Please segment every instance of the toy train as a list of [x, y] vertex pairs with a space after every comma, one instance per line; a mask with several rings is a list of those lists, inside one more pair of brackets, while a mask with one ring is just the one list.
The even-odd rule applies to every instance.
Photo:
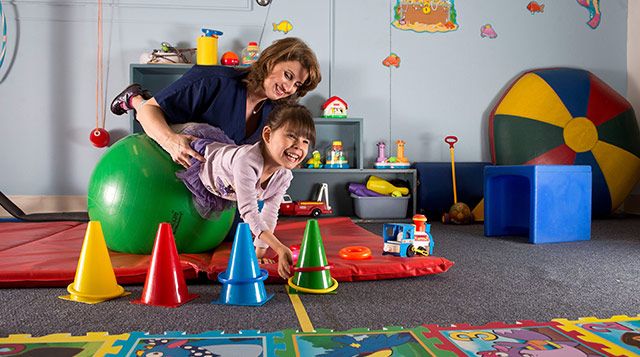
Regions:
[[383, 255], [389, 254], [401, 257], [412, 257], [417, 254], [424, 256], [428, 256], [433, 254], [434, 241], [430, 231], [430, 224], [425, 224], [426, 218], [422, 215], [416, 215], [413, 220], [417, 224], [385, 223], [383, 226], [383, 238], [384, 242], [383, 249]]

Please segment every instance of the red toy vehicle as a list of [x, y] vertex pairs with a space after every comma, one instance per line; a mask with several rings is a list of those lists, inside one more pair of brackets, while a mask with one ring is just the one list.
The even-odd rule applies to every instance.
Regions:
[[288, 194], [284, 195], [284, 201], [281, 203], [279, 211], [281, 215], [288, 216], [309, 216], [316, 217], [322, 214], [332, 214], [333, 212], [331, 206], [329, 205], [328, 192], [328, 185], [324, 182], [321, 187], [316, 201], [292, 201], [291, 197]]

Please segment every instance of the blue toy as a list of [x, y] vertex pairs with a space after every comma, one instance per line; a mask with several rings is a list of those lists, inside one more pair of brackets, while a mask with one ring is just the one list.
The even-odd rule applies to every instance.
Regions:
[[433, 240], [430, 233], [430, 225], [425, 225], [425, 231], [416, 232], [416, 225], [412, 224], [392, 223], [385, 223], [383, 226], [383, 238], [384, 242], [383, 251], [383, 255], [389, 254], [401, 257], [413, 257], [416, 253], [427, 257], [433, 253]]

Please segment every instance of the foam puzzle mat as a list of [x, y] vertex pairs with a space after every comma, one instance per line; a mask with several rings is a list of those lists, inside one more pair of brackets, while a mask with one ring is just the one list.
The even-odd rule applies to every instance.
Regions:
[[55, 334], [39, 337], [27, 335], [11, 335], [0, 339], [0, 355], [7, 356], [173, 356], [361, 356], [367, 355], [382, 356], [521, 356], [536, 357], [559, 356], [640, 356], [640, 316], [632, 317], [620, 315], [605, 319], [592, 317], [575, 320], [557, 319], [546, 322], [524, 321], [513, 323], [494, 322], [480, 326], [461, 324], [448, 326], [424, 325], [409, 329], [398, 327], [389, 327], [381, 330], [357, 329], [338, 331], [319, 329], [313, 332], [301, 332], [292, 329], [273, 332], [250, 330], [231, 333], [212, 331], [196, 334], [189, 334], [182, 332], [168, 332], [158, 335], [136, 332], [114, 335], [102, 332], [93, 332], [83, 336], [72, 336], [68, 334]]

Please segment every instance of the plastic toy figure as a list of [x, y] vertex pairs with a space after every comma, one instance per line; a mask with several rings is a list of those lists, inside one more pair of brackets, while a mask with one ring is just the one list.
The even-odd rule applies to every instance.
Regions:
[[387, 157], [385, 155], [385, 151], [386, 145], [384, 141], [381, 141], [376, 144], [378, 148], [378, 156], [376, 160], [376, 163], [384, 163], [387, 159]]
[[332, 142], [332, 146], [327, 150], [325, 164], [325, 168], [343, 169], [347, 169], [350, 167], [345, 153], [343, 147], [342, 141], [336, 140]]
[[406, 169], [410, 168], [410, 163], [408, 159], [404, 156], [404, 152], [405, 142], [402, 140], [396, 140], [397, 150], [397, 156], [393, 156], [386, 158], [384, 153], [385, 145], [382, 141], [377, 143], [378, 149], [378, 157], [374, 166], [377, 169]]
[[410, 162], [409, 161], [404, 155], [404, 148], [405, 142], [402, 140], [398, 140], [396, 141], [397, 147], [397, 162], [399, 163], [403, 163], [407, 164]]
[[312, 169], [322, 168], [323, 166], [320, 152], [318, 150], [314, 150], [312, 154], [312, 157], [306, 162], [307, 166], [307, 168], [314, 168]]

